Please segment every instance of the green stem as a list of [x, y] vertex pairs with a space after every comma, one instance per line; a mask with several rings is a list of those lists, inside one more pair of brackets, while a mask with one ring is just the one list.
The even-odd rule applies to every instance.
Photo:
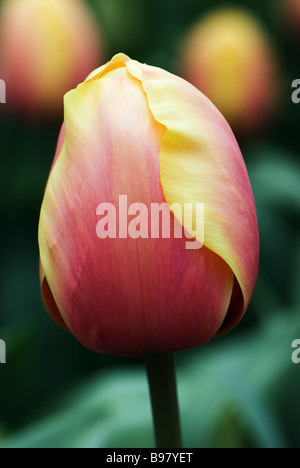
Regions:
[[146, 365], [150, 391], [155, 432], [156, 444], [157, 448], [182, 448], [182, 441], [177, 391], [176, 378], [176, 373], [174, 353], [166, 354], [154, 354], [146, 356]]

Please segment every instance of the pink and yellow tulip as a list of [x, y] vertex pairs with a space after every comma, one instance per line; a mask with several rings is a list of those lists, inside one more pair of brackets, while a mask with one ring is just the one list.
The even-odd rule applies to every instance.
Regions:
[[[91, 74], [86, 81], [65, 96], [65, 119], [59, 138], [55, 157], [42, 205], [39, 228], [42, 292], [45, 305], [55, 321], [72, 332], [81, 343], [95, 351], [130, 356], [179, 350], [202, 345], [216, 335], [227, 332], [238, 323], [248, 306], [257, 277], [259, 248], [256, 211], [252, 192], [244, 161], [234, 135], [222, 115], [206, 97], [188, 82], [161, 69], [139, 63], [120, 53], [107, 64]], [[205, 239], [203, 249], [187, 250], [183, 238], [99, 238], [96, 234], [98, 204], [108, 202], [117, 205], [119, 196], [125, 194], [129, 203], [141, 202], [150, 208], [151, 203], [205, 204]]]
[[251, 14], [246, 11], [234, 8], [214, 10], [198, 22], [189, 32], [182, 48], [180, 60], [180, 67], [182, 76], [193, 84], [211, 100], [223, 114], [233, 129], [245, 134], [253, 133], [259, 131], [270, 119], [278, 101], [278, 73], [275, 56], [266, 33], [257, 19]]
[[97, 65], [103, 59], [102, 42], [93, 19], [84, 3], [80, 0], [4, 0], [1, 10], [0, 19], [0, 64], [1, 78], [5, 80], [7, 87], [7, 105], [13, 107], [26, 115], [45, 116], [61, 115], [63, 105], [62, 98], [64, 94], [75, 86], [87, 76]]

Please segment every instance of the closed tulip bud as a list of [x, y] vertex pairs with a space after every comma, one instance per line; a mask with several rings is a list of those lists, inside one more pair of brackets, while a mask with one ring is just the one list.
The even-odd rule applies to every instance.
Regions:
[[61, 114], [63, 104], [62, 98], [65, 93], [73, 88], [89, 74], [98, 64], [102, 57], [101, 43], [94, 21], [87, 8], [81, 0], [5, 0], [1, 8], [0, 39], [0, 70], [1, 78], [5, 80], [7, 87], [7, 105], [27, 115], [42, 116], [56, 116]]
[[[239, 147], [227, 122], [211, 102], [191, 84], [161, 69], [139, 63], [120, 53], [109, 63], [91, 74], [86, 81], [65, 96], [65, 119], [59, 138], [56, 154], [42, 205], [39, 228], [42, 294], [46, 307], [56, 322], [72, 332], [82, 344], [95, 351], [129, 356], [172, 351], [200, 346], [218, 334], [226, 332], [236, 325], [248, 306], [257, 276], [259, 247], [256, 211], [247, 171]], [[158, 226], [152, 223], [159, 210], [163, 220]], [[197, 217], [199, 206], [204, 208], [204, 236], [201, 216]], [[168, 231], [167, 214], [172, 221]]]
[[202, 19], [191, 29], [183, 46], [180, 65], [183, 78], [188, 80], [212, 100], [212, 101], [223, 114], [233, 129], [245, 134], [256, 132], [266, 125], [277, 103], [278, 97], [278, 72], [275, 64], [276, 60], [267, 36], [260, 24], [250, 13], [239, 9], [219, 9], [212, 12]]

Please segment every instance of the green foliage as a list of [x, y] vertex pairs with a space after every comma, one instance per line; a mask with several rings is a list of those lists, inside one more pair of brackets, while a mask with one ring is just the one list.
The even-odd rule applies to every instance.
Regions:
[[[248, 332], [233, 340], [227, 339], [216, 342], [209, 349], [179, 354], [179, 390], [185, 438], [185, 446], [193, 448], [200, 447], [287, 447], [289, 435], [281, 423], [277, 410], [284, 400], [285, 416], [292, 427], [300, 416], [300, 408], [294, 400], [295, 388], [300, 389], [300, 376], [298, 370], [291, 362], [291, 343], [296, 333], [300, 337], [300, 319], [292, 309], [287, 317], [280, 311], [274, 316], [271, 324], [266, 320], [258, 332]], [[22, 447], [36, 448], [55, 447], [80, 447], [84, 448], [105, 447], [111, 448], [136, 447], [153, 447], [153, 438], [151, 426], [151, 413], [145, 371], [121, 367], [113, 371], [100, 372], [76, 388], [68, 391], [52, 405], [43, 419], [18, 432], [3, 439], [2, 446], [11, 448]], [[297, 437], [297, 433], [292, 433], [292, 437]]]

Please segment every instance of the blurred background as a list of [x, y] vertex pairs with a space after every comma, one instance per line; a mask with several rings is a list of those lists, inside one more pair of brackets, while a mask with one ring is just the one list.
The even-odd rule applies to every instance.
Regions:
[[261, 261], [258, 282], [249, 310], [239, 327], [227, 336], [214, 340], [203, 348], [177, 353], [178, 381], [185, 447], [300, 447], [300, 366], [292, 363], [292, 342], [300, 337], [300, 106], [292, 103], [292, 81], [300, 78], [300, 0], [240, 0], [236, 1], [190, 0], [59, 0], [60, 6], [52, 7], [38, 0], [0, 0], [0, 78], [5, 79], [7, 87], [6, 104], [0, 104], [1, 176], [0, 338], [7, 344], [7, 364], [0, 364], [0, 447], [154, 447], [147, 382], [142, 359], [128, 359], [91, 353], [53, 323], [43, 307], [39, 288], [37, 229], [41, 203], [63, 116], [62, 96], [93, 70], [121, 51], [142, 62], [164, 68], [189, 80], [212, 99], [232, 125], [246, 161], [257, 205], [261, 242]]

